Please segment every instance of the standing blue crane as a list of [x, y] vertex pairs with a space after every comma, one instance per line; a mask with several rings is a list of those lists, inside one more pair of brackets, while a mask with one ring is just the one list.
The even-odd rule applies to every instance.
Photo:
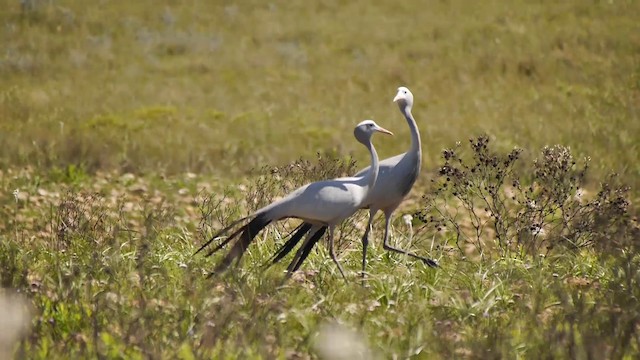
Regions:
[[[422, 261], [430, 267], [438, 267], [437, 263], [433, 260], [392, 246], [389, 241], [390, 225], [393, 214], [412, 188], [420, 172], [422, 155], [421, 150], [421, 140], [417, 124], [411, 112], [413, 104], [413, 95], [407, 87], [399, 87], [396, 95], [393, 100], [397, 105], [407, 121], [411, 134], [411, 146], [407, 152], [379, 161], [378, 178], [373, 188], [370, 192], [362, 208], [369, 208], [369, 217], [366, 229], [362, 239], [363, 248], [362, 267], [362, 276], [365, 276], [367, 248], [369, 241], [368, 237], [371, 229], [373, 219], [378, 211], [382, 210], [385, 216], [385, 229], [383, 246], [385, 250], [401, 253]], [[272, 258], [274, 264], [287, 255], [300, 240], [308, 231], [309, 234], [288, 268], [289, 272], [296, 271], [300, 266], [320, 237], [315, 237], [314, 233], [321, 233], [325, 231], [323, 227], [303, 222], [291, 238], [282, 246]], [[372, 171], [373, 167], [367, 167], [358, 172], [355, 176], [364, 176]]]
[[[343, 270], [335, 254], [333, 237], [335, 226], [364, 206], [369, 192], [375, 185], [378, 175], [379, 162], [377, 153], [371, 141], [372, 135], [377, 132], [393, 135], [391, 132], [381, 127], [371, 120], [364, 120], [354, 128], [354, 137], [370, 151], [371, 161], [370, 171], [353, 177], [346, 177], [316, 182], [305, 185], [295, 190], [283, 198], [272, 203], [258, 210], [251, 215], [235, 221], [217, 233], [196, 251], [196, 254], [208, 247], [212, 242], [242, 222], [250, 220], [230, 235], [214, 248], [208, 252], [207, 257], [217, 252], [234, 239], [239, 237], [230, 250], [215, 268], [212, 274], [227, 269], [234, 261], [239, 262], [249, 245], [260, 231], [272, 222], [288, 218], [296, 218], [301, 219], [307, 224], [300, 228], [315, 229], [309, 236], [309, 242], [316, 242], [329, 229], [329, 249], [332, 259], [336, 264], [342, 276], [346, 278]], [[304, 233], [293, 235], [302, 237]]]

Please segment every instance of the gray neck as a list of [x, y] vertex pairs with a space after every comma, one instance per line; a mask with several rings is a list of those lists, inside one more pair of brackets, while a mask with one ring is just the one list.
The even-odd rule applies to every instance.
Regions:
[[411, 110], [411, 106], [405, 104], [404, 106], [400, 106], [400, 110], [403, 114], [408, 124], [411, 134], [411, 147], [408, 153], [413, 154], [418, 158], [418, 164], [421, 164], [421, 140], [417, 124], [412, 115]]
[[370, 170], [367, 175], [368, 177], [367, 181], [367, 185], [369, 190], [373, 188], [377, 180], [379, 169], [379, 160], [377, 152], [370, 139], [365, 145], [370, 152], [371, 158], [371, 165]]

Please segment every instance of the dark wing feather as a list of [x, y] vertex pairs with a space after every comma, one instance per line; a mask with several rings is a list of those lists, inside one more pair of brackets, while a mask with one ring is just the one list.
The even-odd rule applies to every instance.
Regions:
[[[272, 221], [269, 218], [263, 214], [257, 216], [246, 225], [234, 234], [236, 234], [242, 229], [242, 234], [222, 260], [220, 264], [217, 265], [211, 275], [225, 270], [230, 266], [233, 261], [239, 262], [250, 244], [258, 233]], [[231, 239], [226, 239], [224, 243], [228, 243]], [[222, 246], [218, 246], [219, 249]]]
[[325, 233], [327, 229], [327, 226], [321, 228], [310, 238], [308, 242], [306, 242], [300, 250], [302, 251], [301, 255], [296, 263], [292, 262], [288, 267], [287, 272], [288, 270], [287, 276], [291, 276], [293, 272], [297, 271], [304, 261], [308, 256], [310, 252], [315, 245]]
[[307, 223], [302, 223], [296, 230], [296, 231], [288, 241], [286, 241], [268, 261], [272, 265], [278, 262], [290, 252], [304, 236], [311, 228], [314, 225]]
[[[249, 217], [244, 217], [233, 222], [229, 225], [212, 236], [210, 240], [209, 240], [198, 249], [194, 254], [195, 255], [197, 254], [207, 247], [217, 238], [225, 233], [230, 229], [235, 226], [239, 223], [247, 219]], [[214, 251], [213, 251], [208, 254], [211, 255]], [[228, 241], [224, 243], [226, 244]]]

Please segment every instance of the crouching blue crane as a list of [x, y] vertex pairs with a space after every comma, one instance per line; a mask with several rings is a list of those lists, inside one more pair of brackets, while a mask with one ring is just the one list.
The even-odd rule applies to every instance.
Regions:
[[[391, 132], [381, 127], [371, 120], [364, 120], [354, 128], [354, 137], [370, 151], [371, 159], [370, 171], [354, 177], [346, 177], [316, 182], [305, 185], [292, 192], [283, 198], [272, 203], [258, 210], [251, 215], [237, 220], [217, 233], [196, 251], [196, 254], [208, 247], [212, 242], [242, 222], [248, 221], [225, 239], [213, 249], [208, 252], [206, 256], [213, 255], [237, 237], [237, 240], [229, 251], [215, 268], [212, 274], [225, 270], [232, 264], [234, 260], [238, 263], [250, 244], [259, 232], [272, 222], [288, 218], [295, 218], [302, 219], [305, 223], [298, 229], [307, 229], [303, 232], [294, 236], [299, 236], [298, 240], [311, 229], [308, 238], [305, 242], [317, 242], [328, 228], [329, 251], [332, 259], [336, 264], [342, 276], [346, 278], [343, 270], [335, 254], [333, 237], [335, 226], [364, 206], [369, 192], [375, 185], [378, 175], [378, 156], [371, 141], [372, 135], [376, 132], [393, 135]], [[303, 257], [303, 250], [298, 257]]]
[[[411, 112], [413, 104], [413, 94], [405, 87], [399, 87], [393, 101], [396, 102], [407, 122], [411, 133], [411, 146], [407, 152], [380, 161], [379, 169], [375, 169], [371, 166], [361, 170], [354, 176], [361, 177], [378, 170], [378, 176], [374, 187], [368, 192], [368, 196], [362, 208], [369, 208], [369, 219], [362, 240], [363, 247], [362, 268], [362, 277], [365, 275], [368, 238], [373, 219], [378, 211], [383, 210], [385, 217], [385, 228], [383, 245], [385, 250], [401, 253], [422, 261], [430, 267], [437, 267], [437, 263], [433, 260], [392, 246], [389, 241], [390, 225], [393, 214], [412, 188], [420, 172], [422, 155], [421, 150], [421, 140], [417, 125]], [[289, 266], [289, 271], [296, 271], [319, 239], [312, 236], [315, 231], [322, 232], [327, 230], [309, 223], [303, 223], [296, 232], [277, 252], [272, 259], [273, 264], [287, 255], [307, 231], [310, 235], [305, 241]]]

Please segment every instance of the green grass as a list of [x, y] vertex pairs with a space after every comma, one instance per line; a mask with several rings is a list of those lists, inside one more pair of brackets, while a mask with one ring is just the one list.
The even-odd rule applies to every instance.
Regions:
[[[0, 9], [0, 187], [0, 278], [3, 298], [18, 290], [33, 320], [16, 347], [6, 350], [0, 341], [0, 357], [8, 350], [23, 358], [301, 358], [321, 356], [325, 325], [337, 322], [380, 358], [635, 358], [640, 351], [636, 245], [612, 236], [613, 250], [600, 247], [507, 257], [496, 251], [484, 260], [470, 261], [453, 249], [451, 236], [416, 227], [412, 236], [400, 215], [425, 209], [421, 196], [435, 194], [429, 181], [437, 172], [442, 150], [486, 132], [499, 152], [521, 147], [525, 169], [545, 145], [567, 145], [577, 159], [591, 157], [587, 197], [593, 197], [608, 173], [617, 171], [619, 180], [630, 185], [631, 218], [640, 195], [640, 10], [637, 1], [462, 1], [306, 2], [112, 1], [93, 5], [79, 0], [9, 1]], [[321, 245], [305, 264], [301, 273], [282, 286], [282, 265], [265, 272], [258, 266], [274, 252], [287, 226], [272, 227], [251, 249], [236, 272], [210, 280], [204, 276], [216, 261], [191, 254], [223, 220], [242, 215], [292, 186], [254, 169], [263, 165], [280, 166], [302, 158], [354, 157], [362, 166], [369, 156], [352, 138], [352, 127], [368, 117], [397, 134], [394, 138], [375, 139], [379, 154], [384, 158], [407, 149], [409, 132], [392, 99], [398, 86], [407, 85], [415, 95], [414, 113], [423, 136], [423, 175], [394, 222], [394, 241], [437, 258], [443, 266], [436, 271], [380, 249], [381, 224], [376, 225], [366, 288], [356, 281], [363, 213], [341, 228], [341, 259], [352, 281], [344, 283]], [[325, 173], [322, 161], [302, 164], [307, 171], [289, 173], [297, 183]], [[208, 195], [221, 204], [203, 218]]]
[[326, 2], [302, 6], [283, 3], [211, 4], [207, 2], [112, 2], [107, 6], [87, 6], [83, 1], [34, 1], [37, 9], [21, 12], [18, 1], [11, 2], [2, 13], [4, 54], [0, 66], [2, 132], [14, 134], [0, 141], [3, 162], [43, 166], [81, 164], [92, 170], [105, 168], [177, 173], [187, 169], [233, 177], [262, 162], [280, 164], [321, 151], [352, 152], [365, 161], [366, 155], [351, 138], [351, 126], [367, 117], [395, 130], [397, 138], [378, 143], [383, 155], [404, 151], [408, 131], [391, 100], [398, 85], [408, 85], [417, 98], [414, 112], [425, 139], [426, 167], [430, 170], [441, 148], [486, 131], [506, 148], [517, 145], [534, 152], [544, 145], [562, 143], [583, 156], [593, 156], [600, 172], [621, 171], [637, 186], [640, 128], [638, 114], [640, 84], [638, 8], [634, 1], [548, 3], [487, 1], [480, 5], [466, 1], [386, 2], [381, 4]]
[[[197, 226], [202, 178], [187, 175], [168, 179], [105, 175], [67, 185], [63, 182], [37, 185], [33, 172], [5, 173], [5, 193], [15, 186], [23, 189], [17, 200], [7, 199], [3, 208], [5, 219], [1, 255], [3, 287], [17, 288], [32, 306], [34, 318], [30, 333], [21, 344], [18, 353], [31, 358], [72, 357], [141, 358], [150, 357], [177, 358], [293, 357], [313, 354], [322, 325], [338, 321], [348, 329], [356, 329], [371, 352], [383, 358], [393, 357], [446, 358], [455, 357], [536, 357], [540, 354], [584, 359], [588, 355], [637, 354], [637, 343], [619, 340], [639, 317], [636, 276], [623, 271], [638, 272], [638, 259], [627, 261], [588, 249], [577, 253], [558, 253], [548, 257], [502, 258], [478, 262], [466, 261], [449, 248], [433, 247], [422, 231], [415, 231], [419, 246], [441, 261], [441, 268], [435, 270], [375, 247], [369, 254], [369, 276], [364, 287], [356, 281], [360, 249], [354, 245], [341, 253], [351, 281], [345, 284], [323, 247], [306, 262], [301, 273], [283, 285], [282, 265], [265, 272], [260, 266], [275, 249], [275, 241], [258, 241], [244, 259], [243, 266], [225, 276], [211, 279], [203, 277], [213, 264], [209, 259], [192, 255], [201, 229]], [[400, 220], [396, 224], [396, 240], [407, 246], [410, 231]], [[235, 194], [236, 203], [213, 208], [220, 211], [249, 207], [241, 194]], [[276, 226], [267, 233], [269, 238], [278, 239], [284, 230]], [[95, 190], [100, 196], [69, 190], [75, 188]]]

